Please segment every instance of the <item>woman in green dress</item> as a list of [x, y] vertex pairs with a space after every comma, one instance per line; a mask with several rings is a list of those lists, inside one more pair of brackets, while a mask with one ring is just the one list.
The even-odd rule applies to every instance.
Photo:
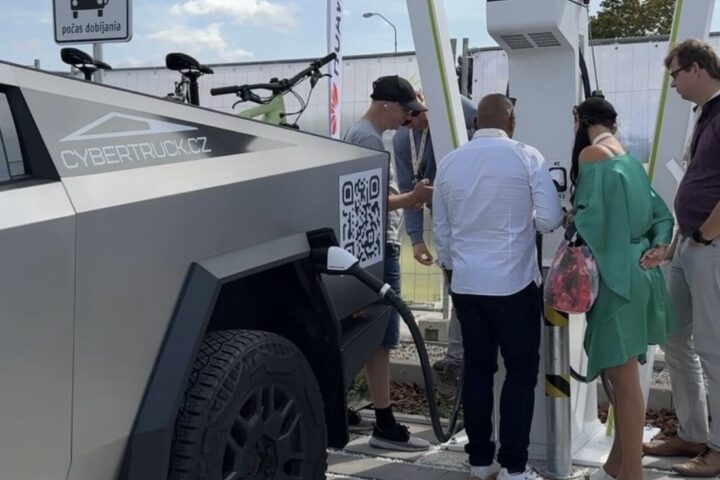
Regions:
[[671, 240], [673, 219], [665, 203], [653, 190], [641, 163], [627, 153], [615, 136], [617, 113], [610, 103], [599, 97], [591, 97], [574, 110], [576, 135], [572, 159], [571, 180], [573, 184], [573, 214], [578, 233], [592, 251], [600, 273], [599, 295], [588, 314], [584, 345], [588, 358], [588, 378], [593, 379], [604, 370], [614, 389], [616, 431], [612, 448], [606, 463], [593, 477], [597, 479], [639, 480], [643, 478], [641, 456], [645, 411], [639, 377], [638, 362], [644, 363], [648, 345], [663, 344], [675, 324], [664, 281], [659, 266], [665, 258], [667, 245]]

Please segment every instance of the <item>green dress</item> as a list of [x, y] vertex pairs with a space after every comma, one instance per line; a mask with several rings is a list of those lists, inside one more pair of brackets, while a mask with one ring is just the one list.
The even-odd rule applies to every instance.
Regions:
[[578, 233], [592, 251], [600, 273], [599, 293], [596, 301], [587, 315], [587, 326], [584, 345], [588, 358], [588, 379], [595, 379], [603, 369], [624, 364], [629, 358], [636, 357], [644, 364], [647, 345], [665, 343], [668, 334], [675, 329], [675, 319], [660, 268], [645, 270], [638, 264], [642, 255], [649, 248], [670, 243], [674, 221], [666, 205], [650, 186], [646, 173], [639, 161], [625, 153], [602, 161], [580, 164], [574, 203], [576, 212], [575, 221]]

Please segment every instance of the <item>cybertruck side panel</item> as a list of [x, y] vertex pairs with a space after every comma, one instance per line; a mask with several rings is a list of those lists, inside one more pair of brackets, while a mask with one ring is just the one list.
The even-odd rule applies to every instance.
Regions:
[[[196, 172], [183, 183], [162, 181], [148, 188], [125, 187], [116, 198], [106, 194], [107, 189], [99, 189], [89, 208], [106, 208], [117, 202], [132, 201], [199, 188], [225, 181], [225, 168], [240, 168], [250, 178], [258, 175], [267, 176], [316, 167], [348, 160], [357, 160], [357, 171], [365, 174], [346, 177], [343, 183], [374, 190], [377, 199], [380, 183], [385, 193], [389, 155], [293, 130], [271, 126], [263, 123], [122, 90], [56, 76], [49, 82], [32, 69], [17, 69], [16, 75], [63, 181], [67, 183], [71, 178], [115, 171], [154, 168], [161, 165], [186, 164], [183, 168]], [[328, 282], [331, 299], [340, 315], [351, 313], [370, 298], [345, 287], [347, 281], [335, 278]], [[329, 182], [318, 179], [302, 187], [309, 189], [339, 187], [340, 178]], [[244, 153], [244, 158], [265, 158], [265, 161], [237, 163], [232, 159], [229, 166], [220, 160], [231, 158], [234, 153]], [[386, 209], [383, 204], [371, 217], [377, 220], [376, 231], [384, 235], [384, 219], [380, 211]], [[371, 259], [364, 266], [373, 264], [382, 257], [384, 242], [381, 238]], [[340, 190], [328, 197], [328, 203], [348, 202], [346, 187], [342, 197]], [[371, 173], [378, 164], [362, 160], [373, 156], [380, 161], [381, 175]], [[370, 246], [347, 241], [341, 246], [369, 250]], [[366, 207], [372, 203], [350, 198], [350, 206]], [[359, 226], [347, 222], [351, 235]], [[98, 178], [98, 184], [113, 183], [106, 178]], [[137, 176], [137, 182], [143, 182], [146, 177], [142, 174]], [[355, 195], [362, 196], [363, 190], [357, 190]], [[384, 203], [387, 195], [383, 193], [380, 197]], [[133, 194], [132, 199], [126, 198], [130, 190]], [[346, 204], [342, 215], [349, 213]], [[342, 232], [338, 231], [338, 239], [342, 240]], [[72, 110], [73, 116], [63, 114]]]
[[[205, 259], [277, 239], [328, 227], [361, 255], [364, 264], [374, 275], [381, 276], [388, 161], [387, 154], [215, 112], [110, 88], [45, 75], [17, 68], [18, 82], [77, 214], [77, 254], [73, 426], [73, 459], [69, 479], [114, 479], [155, 362], [190, 266]], [[343, 318], [375, 301], [377, 297], [354, 279], [333, 277], [324, 280], [337, 317]], [[358, 222], [358, 212], [371, 210], [374, 230]]]
[[7, 64], [0, 63], [0, 83], [5, 85], [16, 86], [17, 82], [15, 73], [15, 69], [11, 65]]
[[[95, 210], [78, 213], [78, 291], [76, 329], [74, 458], [80, 460], [82, 456], [99, 454], [107, 459], [120, 453], [135, 416], [150, 372], [147, 366], [153, 364], [181, 289], [183, 280], [191, 262], [273, 239], [338, 224], [338, 201], [327, 198], [322, 190], [309, 191], [303, 187], [323, 178], [327, 184], [352, 168], [352, 163], [343, 164], [285, 174]], [[172, 176], [167, 170], [183, 170], [174, 165], [153, 170], [117, 172], [109, 175], [133, 177], [141, 172], [151, 184], [180, 179], [188, 174], [181, 171]], [[80, 177], [67, 182], [72, 200], [81, 206], [83, 193], [93, 197], [91, 188], [75, 196], [82, 188], [77, 185], [90, 177]], [[343, 279], [344, 287], [356, 292], [361, 299], [364, 289], [352, 279]], [[125, 190], [132, 184], [137, 189], [142, 182], [128, 181]], [[105, 449], [117, 450], [106, 457], [100, 452]], [[125, 182], [119, 178], [113, 183], [121, 189]], [[103, 415], [112, 410], [113, 416]]]
[[21, 480], [65, 480], [70, 463], [71, 447], [71, 421], [75, 232], [74, 213], [61, 183], [34, 183], [30, 181], [3, 187], [0, 193], [0, 266], [0, 379], [2, 386], [0, 402], [0, 477]]

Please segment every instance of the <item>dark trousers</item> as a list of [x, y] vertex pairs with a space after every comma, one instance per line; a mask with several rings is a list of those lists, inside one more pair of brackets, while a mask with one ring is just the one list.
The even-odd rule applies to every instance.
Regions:
[[506, 372], [500, 400], [499, 463], [511, 473], [525, 471], [528, 455], [529, 438], [534, 408], [534, 391], [538, 377], [541, 324], [541, 311], [539, 287], [533, 282], [520, 292], [507, 296], [494, 296], [451, 294], [461, 326], [465, 356], [465, 371], [463, 397], [466, 431], [470, 442], [465, 446], [472, 466], [483, 466], [492, 464], [496, 446], [492, 440], [493, 378], [498, 368], [498, 349], [504, 361]]

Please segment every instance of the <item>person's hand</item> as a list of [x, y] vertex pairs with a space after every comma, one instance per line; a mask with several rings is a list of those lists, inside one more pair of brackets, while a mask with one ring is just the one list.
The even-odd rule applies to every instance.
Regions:
[[413, 246], [413, 257], [420, 263], [426, 266], [432, 265], [434, 259], [432, 255], [423, 241], [414, 245]]
[[430, 184], [429, 179], [422, 179], [416, 183], [412, 192], [414, 203], [418, 203], [423, 204], [431, 201], [433, 192], [433, 188]]
[[667, 253], [667, 246], [663, 245], [664, 246], [660, 246], [646, 250], [643, 254], [640, 260], [640, 266], [644, 269], [649, 269], [657, 267], [662, 264], [665, 260]]
[[575, 216], [575, 212], [572, 210], [566, 210], [563, 215], [563, 217], [562, 224], [564, 228], [568, 228], [574, 221]]

